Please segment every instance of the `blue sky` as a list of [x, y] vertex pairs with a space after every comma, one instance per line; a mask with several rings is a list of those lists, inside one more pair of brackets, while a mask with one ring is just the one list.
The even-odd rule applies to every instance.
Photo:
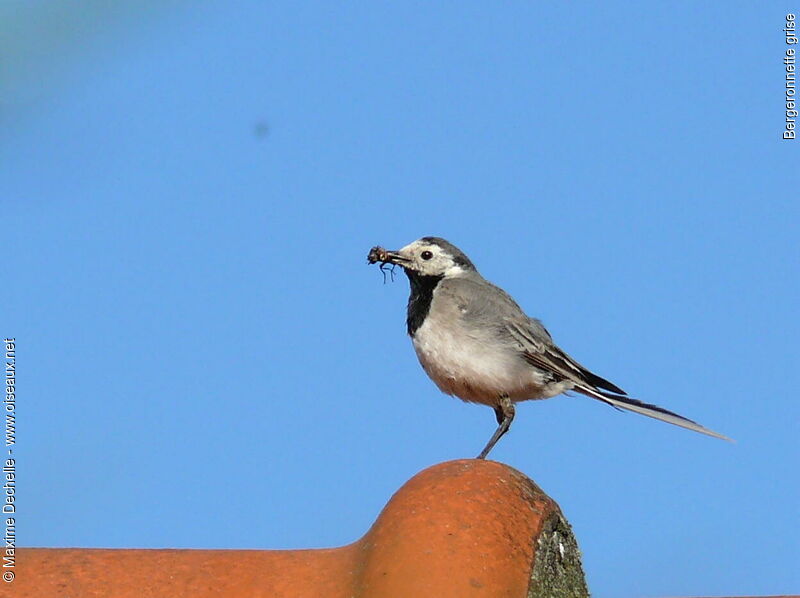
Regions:
[[491, 455], [527, 474], [560, 503], [576, 531], [593, 595], [601, 597], [791, 593], [800, 591], [798, 516], [798, 202], [799, 142], [783, 141], [783, 18], [795, 7], [780, 2], [633, 4], [348, 3], [174, 2], [101, 3], [5, 2], [0, 81], [0, 203], [3, 215], [3, 301], [0, 334], [17, 337], [19, 544], [30, 546], [243, 548], [299, 548], [343, 545], [363, 534], [393, 492], [416, 472], [437, 462], [476, 455], [496, 426], [491, 410], [441, 395], [420, 369], [404, 329], [407, 283], [402, 275], [391, 285], [364, 262], [371, 245], [400, 246], [426, 234], [444, 236], [465, 250], [487, 278], [507, 289], [575, 358], [643, 400], [663, 405], [738, 440], [732, 445], [611, 408], [579, 396], [519, 405], [514, 426]]

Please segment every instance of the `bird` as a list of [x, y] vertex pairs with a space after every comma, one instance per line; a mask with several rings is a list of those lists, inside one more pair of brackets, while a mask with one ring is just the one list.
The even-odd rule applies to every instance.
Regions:
[[455, 245], [440, 237], [425, 236], [398, 250], [387, 250], [377, 245], [368, 252], [368, 264], [380, 263], [382, 268], [401, 266], [409, 281], [410, 291], [407, 307], [406, 327], [420, 364], [429, 377], [443, 393], [455, 396], [466, 402], [490, 406], [495, 412], [497, 427], [477, 459], [485, 459], [502, 436], [507, 433], [515, 416], [515, 404], [520, 401], [552, 398], [563, 393], [576, 392], [617, 408], [634, 412], [710, 436], [726, 440], [730, 439], [672, 411], [631, 398], [621, 388], [584, 367], [558, 346], [540, 320], [528, 316], [507, 292], [483, 278], [469, 257]]

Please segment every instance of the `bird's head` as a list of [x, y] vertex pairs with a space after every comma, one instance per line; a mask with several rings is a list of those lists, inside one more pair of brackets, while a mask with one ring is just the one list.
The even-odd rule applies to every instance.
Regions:
[[404, 269], [409, 277], [417, 276], [424, 277], [447, 278], [460, 276], [477, 270], [468, 257], [459, 249], [444, 239], [437, 237], [423, 237], [396, 251], [385, 250], [381, 247], [374, 247], [369, 251], [368, 262], [398, 265]]

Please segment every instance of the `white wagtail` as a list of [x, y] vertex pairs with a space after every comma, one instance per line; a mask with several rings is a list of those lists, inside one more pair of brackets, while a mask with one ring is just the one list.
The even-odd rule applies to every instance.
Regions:
[[615, 407], [631, 411], [718, 438], [727, 438], [671, 411], [627, 397], [622, 389], [585, 368], [558, 347], [540, 321], [527, 316], [508, 293], [484, 279], [464, 253], [446, 240], [436, 237], [424, 237], [395, 252], [376, 246], [369, 251], [368, 262], [402, 266], [410, 282], [410, 294], [407, 310], [407, 329], [422, 367], [441, 391], [467, 401], [492, 406], [499, 426], [477, 458], [485, 458], [496, 443], [508, 430], [515, 414], [514, 402], [532, 399], [546, 399], [568, 391], [575, 391]]

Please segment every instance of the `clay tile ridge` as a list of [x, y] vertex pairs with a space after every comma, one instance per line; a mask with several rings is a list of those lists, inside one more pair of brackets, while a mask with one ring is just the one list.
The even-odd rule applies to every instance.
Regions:
[[416, 475], [395, 493], [367, 533], [355, 543], [335, 549], [283, 550], [99, 549], [71, 548], [18, 548], [14, 582], [0, 584], [1, 594], [11, 587], [11, 595], [20, 598], [60, 597], [161, 598], [258, 598], [482, 598], [556, 596], [565, 598], [588, 595], [576, 541], [557, 504], [523, 474], [496, 461], [460, 460], [435, 465]]

